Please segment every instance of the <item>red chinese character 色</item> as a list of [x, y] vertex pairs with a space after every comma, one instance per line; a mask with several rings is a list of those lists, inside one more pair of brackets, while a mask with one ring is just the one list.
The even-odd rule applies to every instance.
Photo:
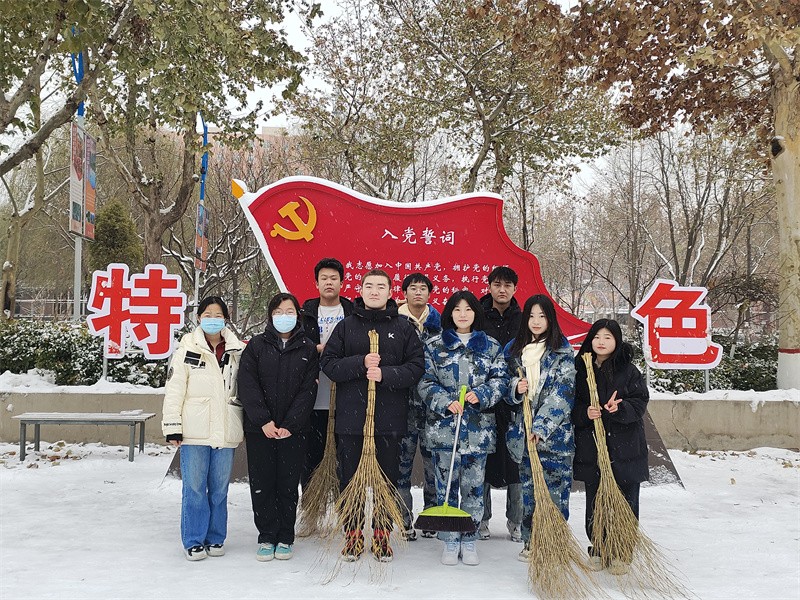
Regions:
[[722, 349], [720, 345], [712, 342], [710, 334], [710, 307], [702, 302], [707, 293], [707, 289], [699, 287], [683, 287], [673, 280], [657, 280], [649, 292], [631, 312], [632, 316], [645, 325], [644, 353], [647, 363], [656, 368], [685, 369], [709, 369], [718, 365], [722, 357]]

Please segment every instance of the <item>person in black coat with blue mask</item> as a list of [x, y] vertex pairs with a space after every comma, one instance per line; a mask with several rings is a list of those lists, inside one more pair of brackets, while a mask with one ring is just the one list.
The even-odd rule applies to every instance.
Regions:
[[[640, 483], [648, 480], [648, 450], [644, 428], [644, 418], [649, 398], [648, 388], [642, 374], [632, 362], [633, 351], [631, 346], [623, 341], [620, 325], [614, 320], [600, 319], [592, 325], [576, 357], [576, 396], [572, 416], [575, 432], [576, 451], [573, 464], [574, 478], [586, 484], [586, 504], [585, 527], [588, 538], [592, 540], [595, 500], [600, 480], [593, 421], [601, 417], [606, 433], [606, 440], [614, 478], [638, 520], [639, 514], [639, 497]], [[582, 356], [590, 352], [597, 386], [600, 408], [591, 408], [586, 366]], [[600, 570], [606, 566], [602, 557], [597, 556], [593, 548], [589, 548], [590, 568]], [[627, 572], [629, 566], [612, 561], [608, 569], [615, 574]]]
[[310, 416], [315, 401], [319, 368], [318, 355], [315, 344], [307, 338], [297, 319], [301, 309], [295, 297], [287, 293], [279, 293], [268, 304], [269, 322], [264, 332], [250, 340], [242, 355], [238, 377], [239, 397], [245, 412], [244, 426], [251, 497], [259, 545], [256, 555], [258, 561], [285, 560], [292, 558], [299, 483], [305, 460], [307, 437], [310, 427]]

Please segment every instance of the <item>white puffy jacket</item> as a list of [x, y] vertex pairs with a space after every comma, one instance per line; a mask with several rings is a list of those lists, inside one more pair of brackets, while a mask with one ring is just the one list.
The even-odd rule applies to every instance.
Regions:
[[215, 355], [207, 344], [203, 331], [199, 328], [183, 336], [171, 362], [165, 389], [162, 428], [164, 435], [182, 434], [183, 444], [211, 446], [217, 448], [237, 446], [243, 439], [243, 410], [237, 399], [236, 383], [240, 357], [245, 346], [225, 327], [221, 333], [225, 341], [225, 364], [221, 370]]

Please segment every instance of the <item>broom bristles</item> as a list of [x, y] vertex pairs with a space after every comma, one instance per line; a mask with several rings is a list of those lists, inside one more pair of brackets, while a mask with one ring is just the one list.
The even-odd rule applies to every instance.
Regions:
[[336, 385], [334, 381], [331, 385], [329, 414], [327, 425], [327, 436], [322, 460], [312, 473], [309, 482], [300, 499], [300, 529], [297, 536], [304, 537], [317, 533], [322, 537], [326, 537], [332, 534], [336, 525], [333, 508], [339, 496], [339, 482], [337, 474], [337, 461], [334, 428], [335, 424], [335, 409]]
[[[614, 560], [629, 565], [628, 573], [621, 575], [623, 586], [629, 594], [647, 597], [691, 597], [690, 593], [677, 579], [672, 567], [657, 545], [643, 532], [637, 519], [615, 480], [606, 441], [606, 434], [602, 419], [594, 419], [595, 436], [600, 474], [600, 481], [595, 499], [592, 543], [607, 567]], [[592, 363], [592, 353], [586, 353], [581, 356], [586, 366], [591, 407], [600, 408], [599, 398]]]
[[551, 497], [544, 477], [542, 465], [535, 445], [530, 438], [533, 418], [529, 394], [523, 398], [523, 419], [525, 427], [526, 444], [531, 464], [532, 482], [535, 503], [531, 527], [536, 536], [534, 541], [532, 536], [528, 566], [529, 585], [538, 596], [545, 598], [590, 598], [597, 595], [584, 577], [591, 577], [585, 562], [582, 550], [570, 527]]

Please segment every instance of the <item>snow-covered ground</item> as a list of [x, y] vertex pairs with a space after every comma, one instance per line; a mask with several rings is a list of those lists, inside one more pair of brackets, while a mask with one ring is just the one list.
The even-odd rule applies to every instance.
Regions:
[[[521, 545], [508, 541], [503, 514], [504, 491], [495, 491], [492, 539], [478, 543], [482, 565], [445, 567], [439, 563], [440, 542], [423, 538], [396, 549], [396, 558], [381, 575], [368, 555], [354, 565], [345, 564], [333, 581], [325, 584], [335, 552], [315, 538], [297, 540], [294, 560], [260, 563], [255, 560], [256, 539], [247, 484], [233, 484], [230, 491], [229, 534], [225, 556], [192, 563], [183, 558], [179, 542], [180, 480], [164, 476], [173, 454], [164, 446], [149, 445], [133, 464], [127, 461], [127, 448], [94, 445], [42, 445], [42, 453], [30, 453], [23, 464], [18, 462], [15, 445], [0, 442], [0, 597], [4, 600], [30, 599], [203, 598], [433, 598], [438, 599], [532, 598], [526, 584], [526, 565], [515, 559]], [[643, 525], [649, 536], [668, 552], [690, 591], [699, 599], [745, 598], [800, 599], [800, 453], [764, 447], [747, 453], [704, 452], [697, 454], [669, 451], [685, 485], [649, 487], [642, 490], [641, 509]], [[572, 494], [570, 523], [583, 544], [583, 494]], [[623, 598], [606, 574], [600, 578], [611, 598]]]

